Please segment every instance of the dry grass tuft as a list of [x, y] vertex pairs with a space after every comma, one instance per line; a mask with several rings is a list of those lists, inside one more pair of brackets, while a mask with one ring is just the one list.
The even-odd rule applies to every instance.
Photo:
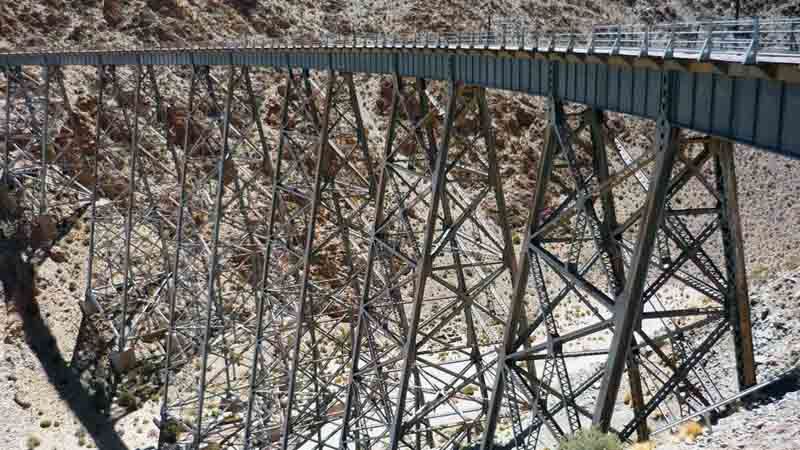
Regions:
[[690, 421], [680, 425], [678, 433], [679, 438], [687, 442], [694, 442], [699, 435], [702, 434], [704, 429], [700, 423], [695, 421]]

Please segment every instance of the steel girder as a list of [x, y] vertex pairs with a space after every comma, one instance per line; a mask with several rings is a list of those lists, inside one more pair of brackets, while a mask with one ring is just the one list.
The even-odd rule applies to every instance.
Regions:
[[[247, 67], [158, 67], [98, 65], [95, 96], [82, 102], [81, 112], [97, 119], [89, 144], [69, 114], [62, 69], [54, 67], [35, 77], [31, 71], [6, 69], [4, 176], [16, 182], [30, 217], [70, 215], [69, 206], [89, 207], [90, 236], [84, 311], [102, 348], [88, 349], [110, 357], [113, 364], [92, 369], [107, 379], [119, 411], [154, 393], [137, 386], [143, 377], [161, 389], [160, 448], [341, 449], [450, 447], [531, 448], [544, 446], [592, 421], [627, 437], [647, 437], [647, 422], [682, 415], [723, 397], [703, 370], [711, 350], [729, 329], [733, 332], [741, 388], [755, 383], [741, 233], [730, 144], [687, 134], [669, 122], [671, 75], [665, 75], [655, 147], [644, 150], [623, 148], [606, 125], [603, 111], [562, 104], [553, 94], [532, 207], [517, 260], [514, 255], [494, 137], [497, 132], [484, 89], [452, 81], [445, 86], [394, 76], [381, 82], [390, 88], [391, 106], [386, 114], [365, 107], [352, 74], [329, 71], [321, 75], [290, 69], [278, 74]], [[662, 301], [676, 289], [696, 293], [693, 301]], [[646, 202], [616, 202], [623, 192], [646, 194]], [[93, 149], [71, 157], [70, 148], [87, 145]], [[617, 395], [627, 371], [628, 393]], [[557, 78], [557, 64], [549, 66], [551, 85]]]

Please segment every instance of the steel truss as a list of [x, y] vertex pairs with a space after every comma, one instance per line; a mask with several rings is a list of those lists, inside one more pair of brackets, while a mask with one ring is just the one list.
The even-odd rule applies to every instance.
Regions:
[[88, 156], [82, 153], [87, 139], [77, 127], [76, 113], [72, 108], [64, 83], [65, 75], [60, 67], [13, 67], [3, 67], [0, 79], [3, 83], [3, 148], [0, 175], [3, 203], [0, 218], [3, 239], [23, 240], [21, 247], [27, 261], [40, 262], [48, 255], [52, 246], [71, 230], [88, 204], [91, 193], [85, 170]]
[[[505, 361], [498, 369], [508, 374], [497, 378], [483, 448], [537, 448], [543, 425], [556, 440], [576, 427], [580, 415], [606, 429], [610, 428], [627, 438], [638, 429], [638, 439], [647, 439], [647, 418], [677, 415], [709, 404], [722, 395], [703, 370], [704, 360], [727, 328], [733, 326], [742, 387], [755, 382], [750, 335], [735, 329], [749, 329], [738, 309], [748, 310], [745, 288], [741, 283], [741, 247], [723, 231], [736, 209], [736, 196], [723, 183], [706, 180], [708, 172], [735, 182], [733, 171], [709, 168], [713, 159], [731, 160], [731, 147], [712, 139], [690, 139], [663, 119], [657, 124], [654, 148], [634, 157], [610, 138], [602, 123], [602, 112], [589, 110], [567, 114], [563, 105], [552, 98], [548, 134], [540, 164], [535, 194], [514, 292], [512, 308], [504, 339]], [[693, 305], [664, 307], [661, 298], [668, 281], [677, 282], [700, 294], [703, 307]], [[646, 203], [628, 212], [615, 208], [614, 199], [638, 186], [648, 194]], [[563, 360], [595, 359], [607, 356], [608, 361], [595, 372], [584, 372], [576, 381]], [[535, 292], [540, 306], [538, 314], [528, 327], [521, 326], [519, 309], [528, 293]], [[569, 314], [588, 315], [585, 325], [564, 331], [556, 327], [560, 317]], [[531, 384], [524, 377], [531, 374], [518, 363], [531, 360], [542, 361], [542, 375]], [[726, 257], [707, 248], [714, 233], [726, 249]], [[507, 415], [513, 436], [500, 438], [494, 427], [503, 425]], [[662, 109], [669, 108], [669, 76], [665, 76]], [[623, 399], [632, 412], [611, 420]], [[626, 367], [629, 387], [625, 396], [618, 394]], [[542, 343], [523, 350], [522, 343], [538, 335]], [[553, 178], [572, 181], [567, 189], [553, 184]], [[561, 198], [548, 207], [548, 193]], [[600, 389], [597, 398], [588, 389], [592, 386]], [[731, 266], [723, 274], [720, 261]], [[554, 405], [548, 401], [548, 394], [557, 397]], [[617, 163], [617, 173], [611, 172], [611, 163]], [[732, 293], [737, 282], [738, 294]], [[582, 135], [590, 141], [581, 143]]]
[[[529, 215], [517, 256], [513, 247], [519, 235], [509, 226], [495, 140], [496, 131], [485, 88], [404, 78], [397, 72], [378, 81], [390, 88], [391, 105], [385, 114], [366, 107], [359, 75], [292, 69], [273, 71], [244, 66], [97, 66], [92, 93], [72, 112], [63, 81], [70, 69], [5, 68], [3, 180], [23, 208], [14, 212], [15, 226], [68, 231], [66, 223], [86, 213], [90, 227], [83, 310], [92, 329], [94, 346], [77, 349], [100, 357], [93, 368], [120, 414], [158, 393], [161, 403], [159, 449], [221, 449], [542, 448], [590, 423], [629, 437], [647, 438], [649, 422], [682, 417], [732, 394], [704, 371], [724, 334], [732, 333], [740, 390], [756, 383], [732, 144], [680, 130], [670, 123], [672, 74], [664, 72], [653, 148], [625, 149], [606, 125], [604, 111], [564, 103], [555, 96], [556, 64], [549, 63], [548, 121]], [[96, 129], [87, 131], [75, 113], [94, 119]]]

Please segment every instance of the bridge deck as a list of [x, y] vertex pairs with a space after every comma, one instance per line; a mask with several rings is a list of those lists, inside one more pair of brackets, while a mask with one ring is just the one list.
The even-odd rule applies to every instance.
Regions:
[[378, 34], [328, 37], [315, 41], [254, 40], [179, 47], [114, 50], [83, 50], [51, 49], [0, 53], [0, 66], [45, 65], [243, 65], [280, 68], [288, 67], [357, 73], [388, 74], [439, 80], [455, 79], [470, 84], [540, 96], [549, 95], [546, 78], [548, 63], [556, 64], [557, 98], [598, 108], [653, 119], [658, 113], [660, 72], [670, 71], [675, 95], [670, 110], [670, 121], [679, 126], [793, 157], [800, 157], [800, 127], [788, 126], [791, 117], [800, 117], [800, 49], [795, 38], [800, 32], [800, 19], [750, 20], [661, 25], [645, 29], [637, 26], [596, 27], [592, 35], [560, 34], [545, 37], [528, 34], [525, 30], [507, 33], [416, 34], [411, 38]]

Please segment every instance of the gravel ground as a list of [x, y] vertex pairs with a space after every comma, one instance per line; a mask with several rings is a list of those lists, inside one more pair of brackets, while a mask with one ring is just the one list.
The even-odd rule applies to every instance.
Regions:
[[[800, 450], [800, 367], [800, 329], [795, 324], [800, 311], [800, 271], [795, 270], [781, 274], [765, 282], [756, 282], [752, 289], [754, 343], [760, 383], [772, 379], [775, 375], [790, 370], [789, 374], [777, 382], [767, 387], [754, 397], [752, 403], [745, 404], [705, 429], [703, 433], [692, 443], [682, 441], [677, 434], [658, 435], [654, 440], [659, 450], [686, 450], [691, 449]], [[730, 379], [736, 375], [732, 361], [720, 361], [711, 374], [716, 379]]]

